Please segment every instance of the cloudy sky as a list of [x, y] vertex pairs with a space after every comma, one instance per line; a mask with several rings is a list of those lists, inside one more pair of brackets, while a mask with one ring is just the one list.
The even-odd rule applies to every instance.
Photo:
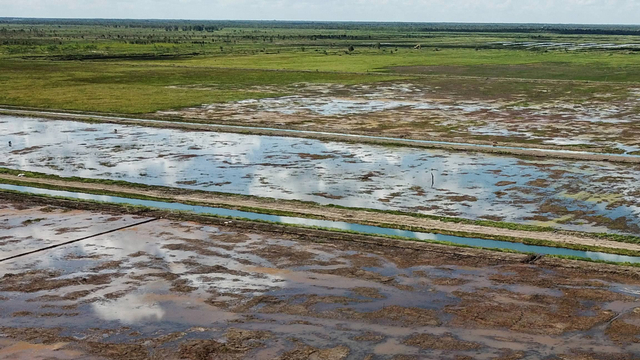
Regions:
[[627, 24], [640, 24], [640, 0], [0, 0], [0, 17], [134, 18], [189, 19], [317, 20], [368, 21], [454, 22], [509, 22]]

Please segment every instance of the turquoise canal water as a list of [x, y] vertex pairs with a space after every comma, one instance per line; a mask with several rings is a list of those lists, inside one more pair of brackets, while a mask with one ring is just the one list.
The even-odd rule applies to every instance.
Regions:
[[295, 225], [311, 227], [319, 227], [328, 229], [353, 231], [364, 234], [375, 235], [396, 236], [408, 239], [428, 241], [437, 241], [448, 242], [456, 244], [491, 249], [507, 249], [521, 252], [551, 255], [573, 256], [588, 259], [627, 263], [640, 263], [640, 257], [635, 257], [603, 253], [530, 245], [500, 241], [418, 232], [351, 223], [263, 214], [220, 208], [190, 205], [179, 203], [171, 203], [83, 193], [62, 191], [1, 184], [0, 189], [11, 190], [31, 194], [57, 196], [85, 200], [92, 200], [107, 203], [123, 204], [143, 206], [159, 209], [185, 211], [202, 214], [250, 220], [268, 221], [274, 223]]

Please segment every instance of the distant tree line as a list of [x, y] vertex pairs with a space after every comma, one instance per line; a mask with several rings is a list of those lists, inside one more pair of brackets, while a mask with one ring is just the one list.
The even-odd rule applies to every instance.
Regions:
[[167, 31], [184, 31], [213, 32], [221, 30], [222, 28], [216, 26], [196, 25], [183, 25], [181, 26], [175, 25], [171, 26], [166, 26], [163, 28]]
[[329, 22], [279, 21], [227, 21], [213, 20], [209, 21], [195, 20], [135, 20], [113, 19], [44, 19], [22, 18], [0, 18], [0, 24], [45, 25], [77, 25], [134, 28], [156, 28], [168, 31], [206, 31], [211, 32], [227, 28], [284, 29], [354, 30], [378, 30], [432, 32], [484, 32], [507, 33], [542, 33], [608, 35], [640, 35], [640, 25], [607, 25], [545, 24], [486, 24], [464, 23], [424, 23], [406, 22], [402, 23], [380, 22]]

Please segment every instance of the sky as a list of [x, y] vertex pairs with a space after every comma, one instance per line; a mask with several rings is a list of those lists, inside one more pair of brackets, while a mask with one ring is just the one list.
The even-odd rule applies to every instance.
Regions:
[[0, 0], [0, 17], [83, 18], [187, 19], [208, 20], [306, 20], [329, 21], [458, 22], [525, 23], [630, 24], [640, 24], [640, 0]]

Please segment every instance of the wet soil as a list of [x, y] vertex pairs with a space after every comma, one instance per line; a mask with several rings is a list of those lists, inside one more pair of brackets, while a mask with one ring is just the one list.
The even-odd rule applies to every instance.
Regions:
[[[251, 359], [442, 358], [505, 359], [558, 357], [563, 358], [633, 358], [639, 351], [640, 271], [566, 261], [562, 267], [552, 261], [522, 264], [520, 256], [453, 249], [448, 253], [428, 250], [436, 248], [403, 246], [391, 240], [360, 242], [311, 234], [302, 236], [169, 220], [159, 221], [111, 233], [32, 256], [0, 263], [0, 296], [4, 299], [0, 316], [0, 357], [31, 359], [35, 351], [44, 351], [50, 359]], [[38, 240], [39, 233], [35, 227], [25, 245]], [[41, 218], [37, 207], [25, 206]]]
[[[108, 230], [134, 224], [139, 221], [136, 216], [124, 215], [111, 216], [98, 213], [89, 213], [81, 211], [71, 211], [67, 208], [26, 207], [21, 205], [0, 204], [0, 259], [7, 258], [27, 251], [63, 243], [67, 241]], [[39, 236], [37, 240], [32, 238], [33, 232], [37, 232]], [[33, 246], [25, 247], [27, 241]]]
[[403, 342], [405, 345], [414, 346], [424, 349], [447, 350], [451, 351], [460, 350], [475, 350], [483, 347], [480, 343], [466, 342], [458, 340], [451, 334], [448, 333], [441, 336], [435, 336], [428, 334], [418, 334], [410, 337]]
[[416, 139], [474, 143], [519, 145], [527, 147], [542, 147], [565, 146], [577, 148], [589, 148], [596, 151], [637, 152], [640, 148], [638, 140], [638, 112], [637, 103], [640, 93], [635, 85], [618, 85], [612, 87], [576, 82], [573, 88], [568, 84], [539, 81], [520, 81], [519, 92], [500, 90], [507, 83], [497, 79], [479, 79], [465, 78], [465, 82], [476, 83], [468, 89], [454, 88], [445, 83], [433, 84], [426, 82], [400, 82], [369, 85], [309, 85], [296, 87], [294, 96], [209, 105], [193, 108], [160, 112], [155, 116], [231, 124], [334, 132]]

